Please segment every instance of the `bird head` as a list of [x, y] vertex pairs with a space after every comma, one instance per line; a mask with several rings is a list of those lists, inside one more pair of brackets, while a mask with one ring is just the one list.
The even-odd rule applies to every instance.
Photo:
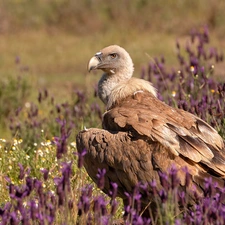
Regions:
[[88, 64], [88, 69], [89, 73], [90, 71], [99, 69], [103, 70], [106, 74], [111, 75], [121, 73], [128, 76], [127, 78], [129, 78], [132, 76], [134, 68], [133, 69], [133, 64], [132, 60], [130, 56], [126, 51], [126, 50], [121, 47], [117, 45], [112, 45], [103, 49], [95, 54], [90, 60]]

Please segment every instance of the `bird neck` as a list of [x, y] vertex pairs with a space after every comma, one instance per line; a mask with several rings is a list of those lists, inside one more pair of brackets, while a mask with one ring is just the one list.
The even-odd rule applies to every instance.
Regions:
[[[115, 73], [104, 73], [101, 78], [98, 84], [98, 93], [99, 97], [103, 102], [106, 106], [108, 103], [109, 97], [111, 94], [113, 90], [116, 86], [122, 82], [126, 82], [127, 81], [132, 77], [132, 72], [131, 74], [126, 72], [127, 73], [117, 73], [115, 70]], [[126, 74], [126, 76], [123, 75]]]
[[125, 98], [130, 95], [132, 95], [139, 91], [146, 91], [150, 93], [154, 96], [156, 97], [157, 95], [156, 89], [153, 87], [151, 83], [145, 80], [137, 78], [132, 77], [132, 73], [130, 76], [126, 76], [125, 77], [123, 73], [118, 73], [112, 74], [104, 73], [100, 80], [98, 84], [98, 93], [99, 97], [104, 103], [107, 107], [109, 109], [116, 102]]
[[124, 99], [130, 96], [132, 96], [138, 93], [142, 93], [146, 92], [155, 97], [157, 97], [157, 93], [155, 88], [153, 87], [151, 83], [145, 80], [133, 77], [124, 81], [122, 81], [115, 86], [112, 90], [109, 96], [107, 103], [107, 109], [109, 109], [114, 105], [115, 105]]

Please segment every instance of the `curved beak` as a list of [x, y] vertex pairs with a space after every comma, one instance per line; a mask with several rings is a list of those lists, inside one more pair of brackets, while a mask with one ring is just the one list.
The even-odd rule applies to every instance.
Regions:
[[88, 69], [87, 67], [88, 71], [89, 72], [92, 70], [97, 69], [98, 65], [100, 62], [98, 57], [94, 56], [90, 59], [90, 60], [88, 64]]

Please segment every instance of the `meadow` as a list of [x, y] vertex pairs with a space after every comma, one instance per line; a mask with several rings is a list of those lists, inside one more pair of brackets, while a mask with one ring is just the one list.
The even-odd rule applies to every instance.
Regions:
[[[116, 183], [112, 192], [112, 200], [103, 194], [97, 186], [104, 184], [104, 177], [99, 173], [99, 185], [94, 185], [82, 166], [83, 154], [77, 154], [75, 139], [76, 134], [85, 127], [101, 127], [101, 116], [105, 109], [103, 105], [96, 96], [96, 84], [99, 78], [97, 74], [91, 75], [86, 72], [87, 62], [92, 55], [103, 47], [113, 43], [120, 44], [130, 52], [135, 64], [135, 76], [151, 81], [158, 90], [159, 98], [172, 106], [182, 108], [199, 116], [210, 124], [225, 138], [225, 103], [224, 62], [223, 49], [225, 45], [223, 25], [225, 21], [224, 11], [225, 5], [223, 1], [209, 1], [207, 5], [204, 0], [196, 1], [155, 1], [122, 1], [120, 7], [117, 0], [109, 4], [102, 0], [93, 1], [89, 0], [80, 2], [63, 0], [59, 1], [49, 0], [45, 1], [12, 0], [0, 2], [0, 75], [0, 224], [112, 224], [126, 213], [128, 217], [124, 224], [216, 224], [223, 224], [225, 219], [224, 196], [224, 190], [217, 190], [211, 180], [206, 180], [204, 197], [198, 199], [193, 207], [189, 208], [185, 193], [178, 191], [176, 180], [176, 170], [170, 171], [170, 176], [162, 175], [163, 189], [154, 191], [158, 202], [158, 217], [154, 220], [142, 218], [133, 206], [138, 203], [140, 186], [130, 196], [131, 202], [130, 207], [124, 208], [120, 200], [116, 198]], [[179, 210], [178, 203], [182, 206], [182, 211]], [[184, 22], [184, 15], [188, 20]]]

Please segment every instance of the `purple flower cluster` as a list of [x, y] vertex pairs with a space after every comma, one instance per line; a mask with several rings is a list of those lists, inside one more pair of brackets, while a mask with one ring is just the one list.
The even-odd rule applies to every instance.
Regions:
[[[112, 198], [110, 202], [101, 195], [93, 198], [93, 186], [89, 185], [83, 188], [78, 205], [79, 209], [80, 220], [86, 220], [87, 224], [99, 223], [102, 224], [112, 224], [116, 222], [126, 224], [144, 225], [145, 224], [174, 224], [178, 225], [185, 224], [189, 225], [212, 224], [216, 224], [220, 225], [224, 224], [225, 218], [225, 188], [219, 188], [217, 184], [212, 182], [212, 179], [205, 179], [204, 188], [204, 193], [202, 196], [198, 194], [193, 190], [193, 196], [195, 196], [195, 201], [186, 193], [184, 189], [180, 188], [180, 184], [177, 172], [179, 171], [174, 167], [166, 174], [161, 172], [160, 177], [162, 188], [158, 189], [155, 182], [153, 181], [147, 184], [139, 183], [134, 189], [132, 193], [125, 193], [127, 197], [127, 203], [124, 207], [124, 215], [122, 220], [112, 220], [114, 214], [117, 208], [117, 202], [115, 198], [117, 191], [117, 184], [113, 183], [111, 187]], [[153, 212], [154, 216], [146, 217], [142, 208], [141, 209], [142, 199], [150, 195], [154, 197], [155, 207]], [[186, 170], [186, 181], [185, 186], [189, 184], [190, 178], [190, 174]], [[102, 181], [103, 172], [99, 171], [101, 175], [98, 178]], [[111, 211], [107, 210], [107, 205], [111, 207]], [[151, 187], [151, 191], [149, 191], [149, 187]]]
[[59, 159], [61, 159], [63, 155], [67, 153], [67, 141], [70, 135], [72, 127], [67, 128], [66, 125], [66, 120], [61, 120], [58, 118], [55, 120], [59, 123], [60, 127], [60, 137], [54, 137], [54, 142], [56, 146], [56, 157]]
[[[183, 224], [193, 225], [208, 224], [224, 224], [225, 216], [225, 188], [220, 188], [210, 179], [205, 180], [204, 196], [196, 196], [196, 202], [191, 205], [189, 203], [189, 196], [180, 188], [178, 180], [176, 168], [172, 168], [168, 175], [161, 173], [161, 179], [162, 189], [157, 189], [154, 181], [148, 184], [140, 184], [135, 187], [132, 193], [126, 193], [128, 199], [128, 203], [124, 208], [124, 219], [119, 219], [115, 220], [114, 217], [118, 208], [118, 201], [116, 200], [117, 186], [116, 182], [111, 184], [111, 201], [102, 195], [93, 195], [94, 187], [91, 185], [84, 186], [81, 190], [80, 196], [76, 204], [69, 196], [71, 195], [71, 163], [63, 163], [61, 171], [62, 176], [54, 178], [56, 189], [55, 193], [43, 190], [43, 182], [37, 179], [30, 177], [28, 172], [25, 177], [25, 183], [19, 186], [13, 185], [8, 179], [9, 187], [10, 201], [0, 208], [0, 224], [47, 224], [55, 224], [57, 220], [57, 213], [64, 213], [63, 220], [60, 224], [69, 224], [68, 220], [70, 212], [76, 207], [78, 208], [78, 217], [77, 222], [81, 224], [101, 224], [105, 225], [112, 224], [132, 224], [136, 225], [153, 224], [174, 224], [178, 225]], [[141, 207], [141, 198], [149, 194], [149, 190], [148, 186], [151, 186], [152, 191], [156, 205], [155, 211], [157, 216], [153, 218], [146, 218], [142, 216]], [[24, 174], [24, 169], [20, 164], [21, 173]], [[100, 181], [104, 174], [100, 171]], [[189, 175], [187, 172], [186, 182], [188, 183]]]
[[[28, 102], [23, 105], [25, 106], [20, 106], [14, 115], [10, 117], [9, 124], [12, 136], [17, 136], [23, 140], [22, 146], [26, 148], [32, 149], [31, 146], [35, 143], [39, 144], [42, 140], [42, 135], [41, 130], [45, 131], [45, 138], [50, 139], [53, 137], [51, 136], [58, 137], [61, 135], [61, 138], [56, 138], [54, 142], [57, 142], [58, 150], [57, 149], [59, 155], [59, 148], [63, 151], [63, 146], [60, 147], [59, 145], [63, 145], [62, 134], [63, 133], [67, 132], [71, 133], [72, 130], [79, 129], [85, 121], [85, 125], [89, 127], [98, 125], [101, 118], [102, 112], [98, 104], [96, 103], [89, 104], [89, 101], [84, 91], [75, 90], [71, 101], [59, 104], [55, 103], [54, 98], [49, 96], [47, 89], [39, 93], [37, 98], [38, 104], [32, 102]], [[28, 117], [24, 117], [24, 113], [26, 113]], [[64, 137], [68, 136], [67, 134], [63, 134]], [[62, 127], [62, 122], [64, 124]]]
[[[15, 225], [20, 224], [30, 225], [31, 224], [55, 224], [57, 217], [57, 212], [62, 208], [64, 208], [63, 212], [66, 213], [66, 209], [70, 209], [73, 207], [73, 203], [69, 197], [70, 191], [71, 163], [63, 163], [61, 171], [61, 177], [54, 178], [56, 188], [55, 192], [50, 191], [46, 191], [43, 187], [44, 182], [35, 178], [33, 178], [28, 174], [30, 172], [24, 173], [24, 169], [22, 165], [20, 165], [20, 178], [24, 180], [24, 184], [20, 185], [15, 185], [7, 178], [8, 182], [10, 201], [0, 208], [0, 224], [2, 225], [11, 224]], [[44, 176], [44, 180], [48, 180], [48, 171], [44, 170], [43, 172]], [[67, 214], [63, 217], [66, 218]]]
[[223, 54], [215, 48], [209, 46], [209, 33], [207, 27], [204, 27], [201, 31], [193, 30], [191, 33], [190, 39], [187, 43], [185, 49], [182, 49], [178, 41], [176, 43], [178, 66], [174, 69], [169, 70], [165, 63], [164, 56], [161, 59], [155, 58], [154, 62], [150, 62], [147, 68], [142, 68], [141, 77], [147, 79], [154, 84], [154, 85], [158, 90], [158, 97], [162, 100], [171, 105], [176, 106], [197, 115], [215, 127], [223, 136], [225, 131], [224, 126], [225, 128], [225, 103], [224, 99], [225, 93], [225, 83], [217, 81], [219, 79], [219, 75], [215, 73], [217, 64], [223, 61]]

